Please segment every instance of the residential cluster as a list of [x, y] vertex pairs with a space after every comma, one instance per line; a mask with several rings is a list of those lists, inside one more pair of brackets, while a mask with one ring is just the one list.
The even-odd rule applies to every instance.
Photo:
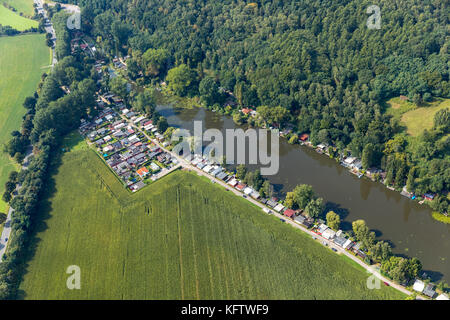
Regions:
[[134, 192], [140, 190], [148, 184], [171, 172], [179, 166], [177, 159], [166, 152], [150, 139], [147, 133], [162, 141], [163, 136], [158, 132], [152, 121], [143, 116], [138, 115], [126, 108], [122, 100], [113, 94], [110, 93], [99, 97], [97, 101], [98, 106], [101, 111], [92, 121], [82, 121], [79, 131], [96, 149], [98, 153], [116, 175], [123, 181], [127, 188]]

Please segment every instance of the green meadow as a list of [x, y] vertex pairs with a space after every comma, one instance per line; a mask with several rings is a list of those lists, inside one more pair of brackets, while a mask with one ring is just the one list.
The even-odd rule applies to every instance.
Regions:
[[[32, 249], [20, 289], [20, 298], [29, 299], [404, 299], [403, 295], [390, 287], [382, 286], [381, 290], [368, 290], [366, 284], [368, 275], [361, 267], [334, 253], [300, 231], [289, 226], [229, 192], [192, 172], [179, 170], [132, 195], [120, 183], [94, 152], [72, 136], [64, 142], [66, 151], [54, 166], [48, 191], [40, 207]], [[81, 290], [70, 290], [66, 288], [67, 267], [75, 264], [81, 268]]]
[[21, 16], [19, 14], [12, 11], [0, 4], [0, 24], [6, 26], [10, 26], [15, 29], [21, 31], [27, 30], [28, 29], [32, 27], [38, 27], [38, 22]]
[[17, 11], [18, 12], [28, 16], [32, 16], [34, 13], [33, 0], [2, 0], [1, 2], [6, 4], [16, 9]]
[[450, 99], [435, 98], [433, 102], [425, 103], [422, 107], [417, 107], [414, 103], [407, 101], [402, 101], [399, 97], [393, 98], [387, 101], [387, 106], [386, 113], [393, 116], [395, 119], [399, 120], [401, 124], [405, 126], [406, 131], [411, 137], [416, 137], [423, 133], [424, 129], [432, 129], [434, 122], [434, 116], [439, 110], [450, 107]]
[[[29, 34], [12, 37], [0, 37], [0, 127], [0, 146], [7, 142], [10, 138], [10, 133], [14, 130], [20, 129], [22, 117], [26, 112], [22, 105], [26, 97], [33, 94], [36, 89], [42, 73], [48, 70], [42, 68], [49, 65], [50, 51], [45, 42], [45, 35]], [[4, 186], [9, 172], [15, 169], [15, 165], [4, 152], [0, 152], [0, 193], [3, 194]], [[6, 204], [0, 200], [0, 212], [6, 211]]]

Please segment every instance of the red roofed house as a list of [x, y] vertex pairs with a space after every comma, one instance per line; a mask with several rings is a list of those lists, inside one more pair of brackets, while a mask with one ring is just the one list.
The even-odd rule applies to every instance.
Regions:
[[292, 218], [294, 217], [295, 213], [295, 211], [291, 209], [286, 209], [283, 214], [287, 217]]
[[239, 184], [235, 187], [239, 190], [242, 191], [245, 187], [245, 185], [241, 183], [237, 183]]
[[248, 108], [244, 108], [240, 111], [243, 111], [241, 112], [247, 115], [253, 110]]
[[137, 174], [142, 178], [149, 174], [149, 170], [145, 167], [140, 168], [142, 169], [137, 170]]
[[304, 142], [305, 141], [307, 141], [309, 137], [309, 135], [305, 133], [301, 135], [299, 139]]

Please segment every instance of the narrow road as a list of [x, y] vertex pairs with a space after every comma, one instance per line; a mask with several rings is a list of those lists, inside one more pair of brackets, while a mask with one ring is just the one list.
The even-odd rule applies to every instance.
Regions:
[[[14, 210], [10, 205], [8, 213], [0, 239], [0, 263], [3, 259], [3, 256], [6, 250], [10, 236], [12, 228], [11, 229], [12, 219], [12, 215], [14, 211]], [[26, 155], [23, 162], [22, 169], [22, 170], [27, 169], [28, 165], [29, 165], [28, 160], [29, 158], [32, 154], [32, 148], [33, 147], [29, 146], [26, 152]], [[16, 186], [16, 192], [20, 191], [20, 186]]]
[[[369, 273], [374, 275], [379, 279], [407, 295], [411, 295], [412, 293], [404, 287], [383, 276], [373, 267], [368, 265], [349, 252], [330, 241], [315, 233], [296, 222], [288, 218], [281, 214], [277, 213], [271, 209], [271, 210], [276, 217], [284, 220], [293, 227], [299, 229], [320, 241], [325, 242], [331, 248], [336, 249], [338, 253], [343, 254], [360, 265]], [[161, 149], [175, 157], [183, 167], [195, 171], [198, 175], [206, 177], [230, 191], [231, 191], [238, 196], [242, 198], [243, 194], [223, 181], [211, 176], [202, 170], [193, 165], [185, 159], [161, 146], [157, 140], [153, 139], [143, 130], [142, 130], [122, 115], [119, 115], [133, 127], [142, 133], [150, 140], [161, 148]], [[246, 199], [262, 209], [269, 208], [251, 197], [247, 197]], [[419, 300], [424, 298], [417, 296]]]
[[[53, 27], [53, 25], [49, 18], [50, 24], [50, 25], [45, 27], [45, 31], [51, 34], [54, 41], [54, 44], [52, 50], [53, 57], [52, 58], [52, 63], [50, 67], [53, 69], [53, 67], [57, 64], [56, 49], [55, 51], [56, 43], [56, 33]], [[37, 6], [36, 7], [38, 10], [42, 10], [44, 18], [48, 19], [48, 15], [46, 10], [43, 7], [43, 0], [34, 0], [34, 2]]]

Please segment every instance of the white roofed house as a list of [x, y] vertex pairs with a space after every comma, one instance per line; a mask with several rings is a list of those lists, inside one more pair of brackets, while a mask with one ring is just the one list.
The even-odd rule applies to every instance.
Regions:
[[348, 157], [344, 160], [344, 164], [347, 166], [351, 166], [356, 159], [356, 157]]
[[425, 283], [422, 281], [417, 279], [414, 284], [413, 286], [413, 290], [417, 291], [418, 292], [422, 293], [425, 287]]
[[280, 212], [285, 208], [284, 205], [280, 204], [277, 204], [274, 208], [275, 211]]
[[243, 190], [244, 192], [244, 194], [249, 195], [255, 190], [251, 189], [253, 188], [247, 187]]
[[237, 185], [238, 183], [236, 179], [234, 178], [228, 182], [229, 185], [233, 187]]
[[334, 238], [336, 233], [331, 229], [330, 228], [326, 229], [322, 234], [322, 238], [323, 237], [328, 240], [329, 240]]
[[441, 294], [435, 299], [438, 300], [450, 300], [448, 296], [445, 294]]
[[260, 197], [260, 196], [259, 192], [255, 191], [253, 191], [250, 195], [251, 197], [255, 199], [259, 199]]
[[328, 226], [324, 224], [320, 224], [322, 225], [319, 225], [318, 230], [319, 233], [321, 234], [327, 230], [328, 228]]
[[208, 173], [214, 168], [210, 165], [206, 165], [202, 170], [206, 172], [207, 173]]

